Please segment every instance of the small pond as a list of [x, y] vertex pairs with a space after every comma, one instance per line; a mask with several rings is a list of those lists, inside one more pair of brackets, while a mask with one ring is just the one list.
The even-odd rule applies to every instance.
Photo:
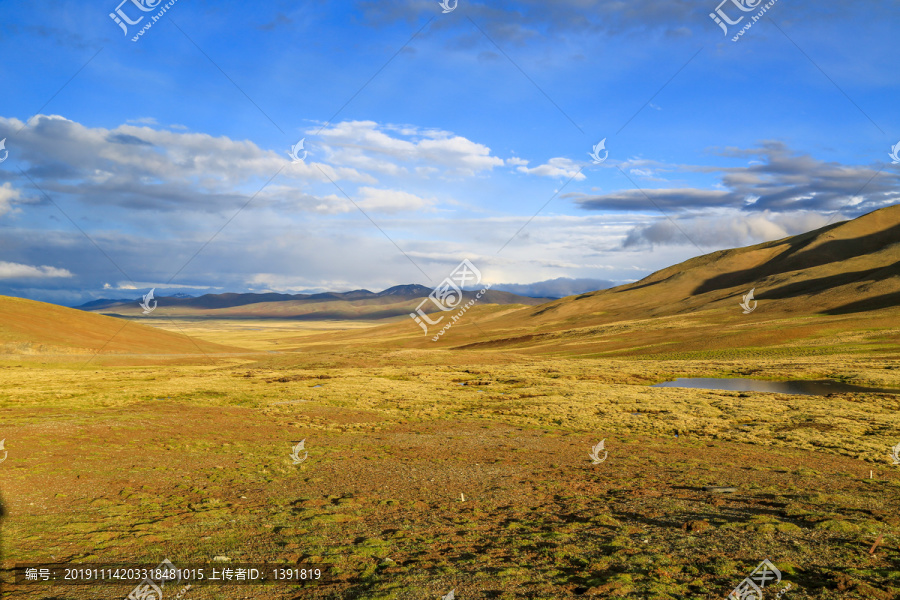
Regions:
[[731, 378], [678, 378], [678, 379], [653, 385], [652, 387], [692, 388], [737, 391], [751, 391], [806, 395], [825, 395], [834, 393], [855, 392], [867, 392], [900, 394], [900, 389], [866, 387], [826, 380], [765, 381], [753, 379]]

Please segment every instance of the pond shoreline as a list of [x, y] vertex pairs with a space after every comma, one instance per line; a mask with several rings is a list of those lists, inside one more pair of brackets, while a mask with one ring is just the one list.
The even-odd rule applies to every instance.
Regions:
[[652, 385], [651, 387], [666, 387], [749, 392], [753, 391], [759, 392], [801, 395], [815, 395], [824, 396], [828, 394], [862, 392], [875, 393], [896, 394], [900, 395], [900, 389], [896, 389], [861, 386], [828, 380], [800, 380], [776, 381], [736, 378], [677, 378], [672, 381], [668, 381]]

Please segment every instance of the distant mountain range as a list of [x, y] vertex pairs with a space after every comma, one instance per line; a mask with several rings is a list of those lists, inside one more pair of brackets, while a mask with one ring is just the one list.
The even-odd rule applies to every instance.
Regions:
[[[692, 353], [718, 361], [733, 355], [720, 353], [737, 347], [776, 358], [795, 352], [827, 353], [834, 340], [844, 340], [853, 351], [884, 352], [889, 366], [900, 337], [900, 204], [799, 235], [746, 247], [714, 252], [665, 268], [635, 283], [549, 301], [491, 290], [441, 339], [442, 347], [512, 350], [537, 354], [602, 356], [667, 353], [676, 358]], [[153, 319], [173, 316], [230, 319], [275, 318], [321, 320], [398, 318], [382, 326], [298, 337], [295, 342], [343, 348], [353, 344], [431, 349], [434, 327], [425, 333], [407, 317], [433, 290], [422, 285], [404, 285], [374, 293], [367, 290], [316, 294], [209, 294], [195, 298], [182, 294], [157, 298], [157, 309], [143, 317], [138, 299], [92, 301], [76, 309], [0, 295], [0, 352], [28, 353], [51, 352], [159, 353], [180, 354], [240, 352], [240, 348], [205, 342], [150, 326]], [[99, 313], [147, 319], [126, 326]], [[468, 301], [476, 292], [465, 292]]]
[[[407, 315], [415, 310], [421, 301], [434, 290], [421, 284], [397, 285], [377, 293], [364, 289], [345, 292], [329, 292], [313, 294], [245, 293], [206, 294], [195, 298], [186, 294], [174, 294], [170, 296], [156, 296], [157, 308], [148, 316], [185, 316], [215, 318], [267, 318], [326, 319], [378, 319]], [[73, 308], [80, 310], [119, 316], [142, 316], [141, 297], [134, 299], [98, 299]], [[479, 304], [524, 305], [530, 306], [545, 303], [550, 298], [533, 298], [502, 291], [489, 290], [478, 300]], [[439, 310], [433, 303], [427, 302], [422, 308], [427, 314]], [[478, 292], [464, 291], [464, 301], [473, 300]]]
[[[504, 310], [476, 305], [438, 341], [445, 348], [488, 349], [565, 356], [669, 355], [674, 357], [703, 356], [713, 362], [735, 354], [724, 353], [736, 348], [773, 357], [828, 352], [831, 345], [844, 341], [856, 351], [885, 352], [891, 362], [900, 342], [900, 205], [895, 205], [843, 222], [833, 223], [809, 232], [751, 246], [713, 252], [667, 267], [633, 283], [549, 301], [539, 306], [514, 307]], [[437, 325], [424, 332], [401, 322], [364, 330], [336, 332], [303, 338], [303, 343], [346, 347], [358, 344], [431, 348]]]
[[[126, 298], [122, 299], [99, 299], [82, 304], [73, 308], [84, 310], [90, 310], [101, 307], [110, 306], [117, 304], [126, 304], [132, 302], [142, 302], [142, 297], [135, 299]], [[175, 293], [168, 297], [172, 298], [185, 299], [196, 297], [191, 295], [182, 293]]]

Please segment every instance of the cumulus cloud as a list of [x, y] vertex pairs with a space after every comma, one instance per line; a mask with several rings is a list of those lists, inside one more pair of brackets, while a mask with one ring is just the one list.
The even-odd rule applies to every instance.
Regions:
[[435, 197], [426, 198], [401, 190], [361, 186], [348, 197], [339, 192], [318, 196], [290, 186], [282, 185], [270, 185], [257, 196], [256, 203], [284, 212], [309, 212], [324, 215], [329, 215], [355, 212], [360, 208], [367, 212], [396, 213], [417, 211], [431, 208], [439, 202]]
[[[754, 210], [796, 210], [800, 209], [837, 210], [850, 204], [855, 205], [858, 212], [868, 212], [900, 201], [898, 186], [900, 182], [900, 173], [885, 171], [879, 175], [877, 168], [845, 165], [837, 163], [820, 161], [808, 155], [793, 153], [783, 142], [771, 141], [763, 144], [761, 148], [742, 152], [759, 159], [761, 164], [723, 170], [722, 183], [726, 188], [731, 189], [743, 200], [752, 204]], [[722, 154], [726, 156], [736, 154], [726, 151]]]
[[[375, 210], [390, 212], [425, 209], [437, 201], [405, 191], [378, 191], [381, 177], [428, 180], [438, 176], [474, 176], [504, 165], [504, 160], [493, 155], [487, 146], [443, 130], [382, 125], [369, 121], [341, 122], [322, 130], [319, 137], [306, 140], [311, 155], [304, 161], [292, 163], [286, 153], [260, 148], [251, 141], [155, 128], [153, 118], [140, 118], [114, 128], [89, 127], [57, 115], [40, 115], [25, 122], [0, 117], [0, 136], [17, 130], [16, 152], [27, 173], [49, 196], [70, 195], [89, 205], [118, 207], [132, 210], [222, 212], [245, 206], [252, 197], [255, 206], [275, 206], [289, 210], [333, 214], [355, 210], [344, 196], [344, 192]], [[7, 184], [0, 188], [0, 214], [7, 212], [20, 195]]]
[[[22, 128], [15, 138], [18, 159], [29, 166], [24, 171], [50, 195], [67, 194], [79, 198], [87, 204], [160, 211], [191, 210], [207, 212], [229, 210], [242, 206], [278, 172], [279, 179], [310, 184], [350, 183], [355, 184], [376, 184], [378, 179], [350, 167], [309, 161], [293, 164], [287, 155], [261, 148], [252, 142], [202, 134], [179, 132], [126, 124], [112, 129], [88, 127], [58, 115], [39, 115], [24, 123], [15, 119], [0, 118], [0, 137]], [[266, 191], [263, 195], [273, 201], [291, 202], [298, 194], [296, 187], [284, 185]], [[330, 203], [326, 200], [308, 201], [311, 194], [307, 189], [304, 205], [321, 207]], [[9, 206], [9, 190], [0, 193], [0, 209]], [[280, 198], [274, 193], [276, 189], [284, 193]]]
[[352, 203], [345, 197], [339, 193], [316, 195], [293, 186], [273, 183], [258, 193], [253, 202], [258, 206], [265, 206], [279, 211], [292, 213], [305, 212], [327, 215], [347, 213], [356, 210]]
[[404, 191], [385, 189], [377, 189], [369, 187], [361, 187], [359, 191], [361, 199], [357, 203], [363, 210], [393, 213], [419, 210], [431, 207], [438, 202], [435, 198], [426, 199]]
[[49, 266], [34, 266], [10, 262], [0, 261], [0, 279], [19, 279], [23, 278], [36, 279], [59, 278], [69, 278], [73, 276], [68, 270]]
[[576, 181], [582, 181], [587, 177], [581, 172], [584, 166], [570, 159], [561, 157], [550, 158], [545, 164], [530, 168], [526, 166], [518, 166], [516, 170], [524, 174], [532, 175], [570, 179], [572, 178]]
[[[431, 129], [422, 129], [408, 126], [400, 127], [380, 126], [372, 121], [347, 121], [326, 128], [318, 132], [319, 145], [328, 153], [328, 163], [393, 176], [404, 176], [411, 173], [424, 174], [443, 171], [451, 175], [472, 176], [504, 165], [503, 159], [492, 155], [489, 147], [446, 131]], [[309, 129], [307, 134], [315, 134], [319, 130]]]
[[688, 245], [695, 244], [701, 247], [714, 248], [743, 246], [782, 238], [806, 232], [824, 226], [829, 220], [821, 214], [808, 212], [786, 213], [773, 213], [766, 211], [762, 213], [724, 215], [717, 217], [680, 218], [675, 222], [662, 218], [649, 225], [636, 227], [629, 232], [623, 243], [623, 247], [630, 248], [660, 245]]
[[629, 189], [598, 195], [576, 194], [572, 193], [564, 195], [585, 210], [615, 210], [679, 212], [712, 208], [729, 208], [757, 212], [785, 212], [803, 210], [834, 211], [845, 209], [857, 215], [900, 202], [900, 173], [863, 166], [850, 166], [818, 160], [810, 156], [793, 152], [783, 142], [769, 141], [756, 148], [746, 149], [727, 148], [719, 152], [723, 157], [753, 158], [746, 166], [730, 167], [683, 165], [676, 168], [684, 172], [711, 174], [719, 177], [718, 189], [687, 188]]
[[12, 210], [12, 205], [21, 200], [21, 190], [13, 188], [10, 181], [0, 185], [0, 217]]

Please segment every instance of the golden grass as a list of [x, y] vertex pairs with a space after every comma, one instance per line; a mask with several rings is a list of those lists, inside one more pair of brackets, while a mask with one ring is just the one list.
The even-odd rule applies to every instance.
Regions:
[[49, 304], [18, 298], [0, 296], [0, 352], [7, 354], [147, 353], [166, 354], [233, 352], [239, 349], [219, 345], [188, 337], [180, 333], [172, 333], [134, 321], [128, 321]]
[[[236, 560], [316, 563], [329, 569], [336, 581], [298, 596], [313, 598], [436, 598], [455, 587], [459, 598], [543, 597], [720, 598], [765, 557], [771, 557], [792, 583], [791, 597], [824, 599], [839, 585], [844, 598], [896, 597], [900, 585], [889, 566], [900, 557], [900, 522], [887, 507], [900, 503], [900, 477], [887, 456], [900, 430], [899, 397], [866, 393], [815, 397], [648, 387], [675, 377], [831, 378], [863, 385], [900, 388], [893, 329], [875, 321], [872, 328], [841, 332], [840, 320], [788, 318], [761, 325], [774, 332], [790, 323], [805, 330], [781, 344], [704, 348], [678, 337], [704, 325], [695, 317], [670, 316], [657, 319], [624, 321], [576, 336], [596, 340], [580, 348], [565, 334], [536, 339], [531, 347], [472, 345], [462, 321], [458, 328], [465, 350], [432, 343], [409, 347], [422, 334], [412, 322], [374, 328], [373, 323], [181, 320], [165, 325], [206, 345], [246, 349], [234, 354], [12, 355], [0, 356], [0, 435], [11, 455], [0, 467], [0, 485], [10, 516], [3, 524], [3, 562], [49, 559], [202, 562], [223, 554]], [[611, 458], [595, 468], [586, 457], [590, 447], [604, 437]], [[251, 587], [253, 598], [297, 598], [298, 590]], [[294, 442], [306, 438], [310, 459], [298, 467], [287, 457]], [[735, 497], [718, 498], [702, 493], [701, 485], [738, 485]], [[80, 594], [55, 588], [57, 596], [93, 598], [111, 592], [100, 588]], [[196, 597], [236, 597], [229, 588], [203, 588]], [[884, 548], [873, 556], [866, 553], [878, 532], [884, 535]], [[588, 356], [603, 347], [627, 356]], [[489, 316], [508, 309], [487, 306]]]

